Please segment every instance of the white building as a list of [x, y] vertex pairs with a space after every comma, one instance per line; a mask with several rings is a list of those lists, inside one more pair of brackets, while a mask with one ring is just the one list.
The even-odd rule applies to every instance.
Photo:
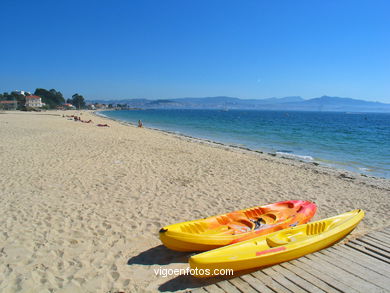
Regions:
[[27, 107], [38, 108], [45, 106], [45, 103], [42, 103], [42, 101], [41, 97], [33, 95], [29, 95], [31, 96], [26, 96], [26, 102], [25, 106]]
[[14, 93], [21, 95], [27, 96], [31, 95], [31, 93], [26, 91], [21, 90], [18, 90], [11, 92]]

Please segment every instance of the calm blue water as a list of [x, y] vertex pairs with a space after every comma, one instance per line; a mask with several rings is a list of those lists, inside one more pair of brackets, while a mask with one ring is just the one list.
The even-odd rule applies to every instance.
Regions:
[[128, 122], [136, 123], [140, 118], [146, 127], [151, 127], [224, 143], [244, 146], [251, 149], [279, 153], [285, 156], [296, 156], [309, 161], [315, 161], [330, 166], [375, 176], [390, 178], [390, 114], [371, 113], [367, 114], [356, 114], [325, 112], [303, 112], [232, 110], [227, 111], [209, 110], [151, 110], [125, 111], [105, 111], [100, 113], [111, 118]]

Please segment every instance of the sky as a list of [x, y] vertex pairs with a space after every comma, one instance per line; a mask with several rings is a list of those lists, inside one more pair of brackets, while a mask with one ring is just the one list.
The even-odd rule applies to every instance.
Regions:
[[37, 87], [60, 90], [66, 98], [77, 92], [88, 99], [141, 98], [155, 99], [162, 98], [227, 96], [245, 98], [261, 98], [295, 96], [310, 98], [326, 95], [355, 98], [390, 103], [390, 0], [294, 0], [240, 0], [161, 0], [61, 1], [33, 1], [1, 0], [0, 5], [0, 92], [19, 90], [34, 91]]

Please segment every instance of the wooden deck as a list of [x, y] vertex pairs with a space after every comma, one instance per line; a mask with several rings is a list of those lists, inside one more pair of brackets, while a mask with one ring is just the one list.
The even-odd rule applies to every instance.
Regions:
[[390, 226], [382, 230], [370, 233], [344, 244], [340, 244], [300, 258], [295, 260], [270, 267], [234, 278], [225, 280], [192, 290], [193, 293], [221, 293], [225, 292], [238, 293], [243, 292], [247, 293], [256, 292], [268, 293], [279, 292], [365, 292], [390, 292]]

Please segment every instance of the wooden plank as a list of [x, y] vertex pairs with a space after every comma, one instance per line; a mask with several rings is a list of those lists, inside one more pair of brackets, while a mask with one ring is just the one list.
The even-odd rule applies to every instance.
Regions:
[[227, 292], [225, 291], [219, 287], [215, 284], [210, 284], [212, 285], [209, 285], [202, 288], [204, 289], [209, 293], [223, 293]]
[[271, 267], [277, 272], [280, 273], [288, 279], [300, 287], [309, 292], [320, 293], [325, 292], [313, 284], [307, 281], [295, 273], [279, 265]]
[[218, 283], [217, 282], [218, 287], [219, 287], [227, 292], [232, 293], [241, 293], [238, 289], [229, 282], [227, 280], [223, 280], [225, 281], [222, 281]]
[[388, 243], [390, 240], [390, 235], [386, 233], [385, 233], [382, 231], [378, 231], [375, 233], [370, 233], [369, 235], [373, 236], [374, 237], [383, 237]]
[[300, 267], [295, 265], [290, 262], [286, 262], [279, 265], [295, 273], [310, 283], [314, 284], [317, 287], [321, 289], [326, 292], [332, 293], [336, 293], [340, 292], [332, 287], [322, 280], [320, 279], [316, 276], [312, 274], [312, 269], [311, 272], [306, 272], [302, 266]]
[[381, 233], [382, 233], [386, 235], [390, 236], [390, 228], [386, 229], [384, 229], [379, 231], [375, 231]]
[[286, 278], [281, 274], [274, 270], [273, 267], [271, 267], [261, 270], [273, 279], [282, 285], [286, 288], [293, 292], [304, 292], [304, 290], [300, 287], [293, 283], [293, 282]]
[[328, 267], [337, 278], [350, 283], [349, 284], [349, 285], [359, 291], [359, 290], [363, 290], [363, 292], [378, 292], [382, 289], [381, 288], [362, 279], [351, 273], [346, 271], [345, 268], [341, 269], [332, 263], [328, 262], [323, 259], [321, 259], [316, 253], [314, 254], [310, 254], [305, 257], [315, 262], [320, 264], [320, 265]]
[[287, 293], [292, 292], [280, 284], [279, 283], [269, 276], [261, 271], [255, 271], [257, 272], [253, 272], [252, 275], [253, 276], [256, 278], [257, 278], [265, 284], [270, 288], [276, 292]]
[[387, 259], [390, 259], [390, 253], [388, 253], [379, 248], [376, 247], [372, 245], [368, 245], [361, 242], [361, 241], [360, 241], [355, 240], [351, 241], [347, 244], [352, 243], [363, 246], [368, 250], [369, 250], [378, 254]]
[[362, 237], [356, 239], [367, 238], [378, 241], [384, 245], [389, 247], [390, 245], [390, 236], [388, 236], [382, 233], [374, 233], [376, 234], [370, 233], [371, 234], [367, 234]]
[[386, 238], [387, 240], [387, 242], [390, 238], [390, 237], [389, 233], [385, 233], [384, 231], [380, 231], [374, 234], [375, 236], [378, 235]]
[[206, 290], [201, 287], [202, 288], [197, 288], [190, 291], [190, 292], [195, 293], [208, 293]]
[[365, 267], [371, 269], [371, 268], [375, 268], [377, 272], [386, 276], [390, 275], [390, 267], [389, 265], [366, 254], [345, 246], [340, 246], [336, 248], [329, 248], [329, 250], [354, 262], [360, 264]]
[[375, 233], [375, 235], [378, 234], [384, 237], [389, 238], [390, 237], [390, 233], [385, 231], [377, 231], [379, 232]]
[[390, 240], [385, 239], [385, 238], [378, 234], [374, 235], [367, 235], [364, 237], [362, 238], [367, 238], [371, 240], [379, 243], [383, 245], [383, 246], [388, 248], [389, 250], [390, 248]]
[[263, 283], [258, 279], [249, 274], [247, 274], [240, 277], [247, 282], [254, 288], [260, 292], [265, 293], [273, 293], [274, 291], [270, 289]]
[[382, 240], [388, 244], [390, 243], [390, 235], [380, 232], [376, 233], [370, 237], [372, 237], [384, 239]]
[[349, 242], [345, 244], [346, 246], [361, 252], [371, 256], [386, 263], [390, 264], [390, 261], [386, 258], [370, 250], [367, 250], [366, 247], [361, 245], [350, 242]]
[[[345, 269], [352, 267], [356, 270], [358, 270], [357, 274], [365, 272], [362, 278], [370, 277], [368, 280], [377, 285], [377, 283], [372, 281], [376, 278], [382, 278], [386, 284], [390, 284], [390, 266], [387, 264], [372, 257], [366, 255], [362, 253], [357, 252], [350, 248], [342, 247], [338, 249], [333, 248], [329, 249], [329, 253], [336, 254], [337, 258], [344, 260], [348, 263]], [[384, 283], [381, 281], [379, 281], [378, 284]]]
[[368, 237], [363, 237], [365, 238], [356, 239], [355, 242], [357, 241], [359, 242], [363, 242], [365, 246], [366, 245], [373, 246], [383, 251], [383, 252], [387, 252], [390, 256], [390, 247], [387, 247], [383, 245], [383, 243], [372, 239]]
[[387, 231], [384, 229], [380, 230], [378, 230], [373, 232], [367, 233], [370, 234], [375, 234], [373, 235], [378, 234], [382, 234], [386, 236], [388, 238], [390, 238], [390, 231]]
[[383, 231], [379, 231], [375, 233], [373, 233], [367, 234], [372, 237], [373, 237], [377, 238], [375, 237], [380, 237], [384, 239], [384, 241], [388, 244], [390, 244], [390, 235], [387, 234], [382, 232]]
[[222, 293], [227, 292], [237, 293], [246, 292], [250, 293], [261, 292], [267, 293], [276, 292], [329, 292], [333, 293], [340, 292], [382, 292], [390, 289], [390, 226], [382, 230], [370, 233], [339, 246], [330, 248], [292, 261], [258, 271], [232, 279], [223, 281], [200, 288], [196, 288], [191, 292], [200, 293]]
[[327, 261], [332, 264], [353, 274], [368, 282], [369, 282], [378, 287], [385, 289], [390, 285], [390, 279], [372, 270], [373, 268], [369, 269], [364, 267], [345, 258], [328, 251], [324, 250], [316, 254], [316, 256]]
[[248, 283], [241, 279], [242, 278], [236, 277], [238, 278], [231, 279], [228, 281], [238, 288], [241, 292], [250, 293], [257, 293], [258, 291], [251, 287]]
[[360, 289], [356, 289], [352, 286], [350, 281], [344, 277], [340, 277], [339, 275], [332, 270], [332, 267], [326, 266], [320, 263], [314, 262], [304, 257], [302, 257], [292, 262], [298, 262], [297, 266], [304, 264], [303, 268], [304, 267], [306, 271], [310, 270], [320, 279], [324, 280], [327, 284], [331, 285], [336, 288], [342, 292], [361, 292]]

